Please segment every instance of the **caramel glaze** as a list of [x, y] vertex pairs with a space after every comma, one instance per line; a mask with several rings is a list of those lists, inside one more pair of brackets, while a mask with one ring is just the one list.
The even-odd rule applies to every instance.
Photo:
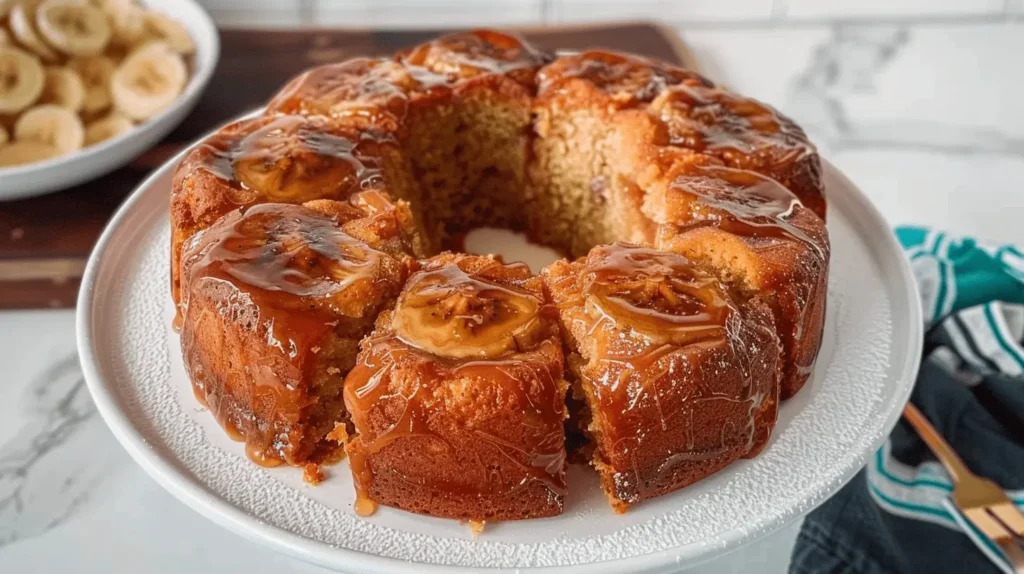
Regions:
[[402, 130], [411, 105], [417, 101], [432, 101], [448, 98], [465, 84], [489, 77], [508, 77], [531, 89], [535, 70], [552, 58], [527, 44], [518, 36], [485, 30], [453, 34], [399, 53], [392, 59], [361, 58], [311, 69], [292, 80], [268, 104], [267, 113], [319, 115], [342, 119], [349, 125], [373, 127], [394, 133]]
[[253, 118], [229, 125], [203, 141], [189, 152], [174, 173], [171, 215], [180, 231], [172, 243], [172, 294], [176, 302], [180, 301], [179, 261], [182, 244], [192, 234], [210, 225], [220, 217], [238, 207], [266, 202], [299, 203], [323, 198], [344, 200], [357, 191], [383, 187], [382, 171], [384, 158], [392, 142], [388, 136], [379, 132], [344, 129], [330, 124], [321, 118], [307, 118], [295, 116]]
[[595, 464], [607, 478], [606, 489], [625, 502], [635, 502], [684, 485], [759, 447], [774, 421], [777, 363], [764, 364], [765, 350], [777, 343], [765, 313], [758, 311], [758, 321], [748, 321], [719, 281], [697, 269], [682, 255], [625, 244], [596, 247], [585, 259], [573, 264], [556, 264], [545, 273], [567, 329], [582, 358], [569, 366], [582, 381], [593, 422], [587, 430], [598, 443]]
[[634, 56], [604, 51], [588, 51], [579, 54], [562, 57], [541, 69], [537, 75], [538, 93], [557, 92], [562, 83], [576, 79], [584, 80], [608, 94], [617, 108], [633, 107], [650, 102], [670, 86], [682, 83], [711, 87], [712, 83], [695, 72]]
[[[690, 173], [672, 180], [671, 188], [689, 197], [687, 214], [670, 216], [686, 221], [672, 233], [684, 234], [689, 230], [711, 225], [729, 233], [757, 242], [794, 241], [804, 246], [806, 255], [787, 265], [783, 272], [765, 275], [768, 282], [764, 287], [786, 300], [784, 306], [797, 310], [794, 317], [786, 313], [776, 313], [779, 334], [785, 349], [812, 349], [811, 353], [790, 357], [785, 369], [798, 378], [806, 378], [813, 369], [819, 346], [816, 340], [809, 345], [804, 342], [807, 314], [811, 302], [824, 301], [830, 254], [828, 236], [823, 222], [809, 213], [794, 194], [776, 181], [752, 171], [713, 166], [689, 166]], [[820, 329], [812, 329], [810, 335], [820, 339]]]
[[[298, 427], [316, 399], [309, 387], [317, 374], [318, 354], [329, 335], [359, 336], [344, 331], [363, 315], [372, 312], [382, 299], [396, 292], [401, 280], [400, 263], [341, 230], [338, 219], [295, 204], [262, 204], [230, 213], [217, 224], [191, 238], [183, 254], [183, 295], [181, 308], [185, 318], [181, 336], [184, 362], [197, 395], [231, 436], [245, 439], [248, 455], [259, 464], [300, 463], [309, 452], [296, 452], [297, 444], [310, 442]], [[248, 389], [244, 398], [230, 390]], [[228, 344], [230, 336], [242, 339], [241, 343]]]
[[816, 149], [800, 127], [768, 105], [710, 85], [681, 83], [663, 90], [648, 109], [663, 121], [668, 128], [670, 144], [719, 157], [729, 167], [751, 170], [778, 180], [794, 192], [807, 207], [824, 219], [826, 210], [820, 164]]
[[[563, 359], [555, 325], [556, 308], [544, 301], [539, 280], [522, 264], [506, 265], [485, 257], [444, 254], [425, 263], [425, 269], [411, 277], [395, 310], [381, 315], [376, 332], [362, 343], [359, 359], [345, 381], [345, 401], [356, 435], [347, 442], [346, 449], [355, 479], [358, 513], [373, 511], [373, 500], [410, 509], [410, 501], [395, 493], [394, 485], [381, 484], [398, 477], [403, 485], [436, 502], [430, 507], [412, 509], [437, 515], [479, 519], [523, 518], [523, 508], [505, 508], [538, 483], [546, 489], [545, 503], [531, 505], [543, 515], [558, 513], [566, 490], [565, 475]], [[446, 347], [427, 348], [403, 337], [402, 328], [391, 316], [409, 312], [403, 305], [426, 305], [432, 309], [445, 307], [438, 297], [456, 297], [460, 298], [458, 314], [434, 312], [415, 328], [452, 331], [449, 337], [463, 339], [465, 345], [481, 345], [515, 335], [515, 345], [502, 353], [482, 358], [439, 355]], [[475, 314], [475, 303], [489, 293], [491, 298], [530, 300], [531, 305], [510, 304], [505, 312]], [[461, 501], [489, 500], [494, 515], [459, 515]], [[422, 461], [406, 460], [401, 454], [413, 448]], [[544, 328], [523, 330], [526, 323], [540, 323]], [[522, 313], [527, 317], [516, 318], [509, 314]], [[509, 333], [494, 333], [504, 327]]]

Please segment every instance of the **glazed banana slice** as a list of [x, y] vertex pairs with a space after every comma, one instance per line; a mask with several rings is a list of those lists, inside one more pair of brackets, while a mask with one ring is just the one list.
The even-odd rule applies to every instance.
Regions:
[[36, 162], [48, 159], [59, 155], [56, 149], [52, 146], [36, 141], [17, 141], [4, 145], [0, 145], [0, 166], [12, 166]]
[[195, 50], [195, 44], [186, 29], [178, 22], [161, 13], [154, 11], [147, 11], [144, 16], [146, 28], [149, 34], [162, 41], [166, 42], [172, 50], [184, 55], [192, 54]]
[[24, 51], [14, 47], [0, 46], [0, 114], [13, 114], [19, 112], [36, 102], [44, 89], [45, 79], [44, 71], [37, 58]]
[[111, 28], [106, 15], [102, 10], [92, 5], [75, 0], [46, 0], [36, 10], [36, 24], [40, 33], [49, 44], [64, 53], [74, 56], [88, 56], [100, 54], [110, 41], [111, 35]]
[[624, 244], [595, 247], [583, 272], [586, 307], [591, 316], [610, 319], [614, 325], [641, 333], [653, 342], [683, 345], [721, 338], [726, 335], [726, 322], [733, 310], [731, 299], [720, 282], [712, 276], [696, 269], [691, 262], [681, 255]]
[[398, 300], [393, 317], [392, 326], [398, 336], [407, 343], [436, 355], [455, 358], [492, 358], [521, 347], [527, 347], [534, 334], [543, 327], [538, 314], [542, 302], [538, 297], [511, 286], [500, 285], [477, 274], [470, 274], [452, 263], [439, 269], [419, 272], [411, 277]]
[[45, 85], [39, 100], [39, 104], [53, 104], [61, 106], [75, 112], [81, 111], [84, 105], [86, 96], [85, 86], [80, 76], [72, 69], [65, 67], [48, 67], [45, 72]]
[[104, 111], [112, 105], [112, 99], [110, 86], [112, 78], [117, 67], [113, 60], [104, 55], [72, 59], [67, 64], [70, 69], [77, 73], [83, 82], [85, 90], [85, 96], [81, 112], [88, 114], [94, 114]]
[[51, 146], [60, 154], [68, 153], [82, 148], [84, 143], [84, 127], [78, 116], [70, 110], [53, 104], [48, 104], [32, 108], [20, 116], [15, 124], [14, 131], [14, 138], [19, 141], [33, 141]]
[[187, 81], [187, 71], [181, 56], [175, 52], [165, 42], [154, 42], [145, 45], [128, 56], [121, 64], [111, 79], [111, 91], [115, 107], [126, 116], [139, 122], [153, 116], [171, 104], [181, 92]]
[[33, 12], [34, 8], [32, 3], [19, 3], [12, 7], [8, 20], [11, 31], [18, 43], [30, 50], [47, 62], [54, 62], [60, 59], [59, 54], [46, 44], [35, 29], [33, 22]]
[[108, 116], [92, 122], [86, 126], [84, 145], [89, 146], [117, 136], [132, 129], [133, 123], [127, 118], [117, 113], [113, 113]]

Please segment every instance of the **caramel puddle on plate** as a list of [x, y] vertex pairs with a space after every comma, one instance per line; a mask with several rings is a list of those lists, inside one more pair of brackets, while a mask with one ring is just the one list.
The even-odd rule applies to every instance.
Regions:
[[557, 260], [562, 259], [563, 255], [548, 247], [538, 244], [529, 242], [525, 234], [505, 229], [482, 227], [468, 232], [464, 240], [464, 249], [466, 253], [483, 255], [490, 254], [500, 255], [506, 263], [519, 262], [526, 263], [535, 274], [540, 272], [544, 267]]

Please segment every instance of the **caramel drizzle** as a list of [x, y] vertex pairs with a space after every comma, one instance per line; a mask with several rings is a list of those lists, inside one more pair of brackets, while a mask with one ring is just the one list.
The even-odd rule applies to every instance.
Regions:
[[[388, 136], [375, 131], [361, 131], [356, 140], [335, 131], [320, 121], [297, 116], [282, 116], [270, 119], [260, 118], [251, 121], [262, 126], [248, 133], [220, 132], [197, 146], [206, 153], [195, 154], [200, 158], [197, 168], [208, 172], [227, 185], [226, 197], [238, 205], [250, 204], [262, 196], [274, 201], [301, 202], [323, 197], [326, 193], [341, 189], [343, 196], [358, 190], [376, 188], [383, 184], [381, 159], [360, 152], [361, 143], [381, 144], [392, 141]], [[271, 173], [277, 178], [261, 182], [259, 177]], [[335, 170], [346, 165], [351, 167], [340, 174]], [[290, 195], [286, 188], [293, 188]], [[302, 157], [309, 153], [314, 157]]]
[[[715, 217], [711, 219], [696, 220], [680, 229], [710, 224], [730, 233], [741, 236], [790, 239], [806, 245], [813, 254], [811, 261], [799, 263], [813, 265], [816, 269], [816, 276], [827, 272], [829, 253], [825, 238], [814, 238], [803, 229], [793, 224], [792, 218], [798, 206], [802, 206], [800, 200], [790, 191], [774, 180], [750, 171], [714, 166], [706, 166], [698, 169], [715, 180], [723, 181], [736, 192], [724, 196], [714, 192], [716, 181], [708, 182], [699, 177], [679, 178], [673, 184], [677, 189], [697, 197], [702, 204], [712, 209], [727, 213], [729, 217]], [[791, 349], [803, 339], [804, 318], [809, 305], [805, 303], [799, 308], [800, 316], [795, 322], [795, 329], [780, 329], [783, 342]], [[807, 301], [813, 301], [824, 295], [821, 291], [823, 282], [814, 281], [811, 292], [807, 294]], [[815, 358], [810, 363], [793, 365], [800, 376], [810, 373], [813, 368]]]
[[212, 310], [205, 308], [200, 316], [190, 316], [190, 295], [197, 290], [227, 289], [228, 296], [218, 296], [216, 312], [229, 322], [266, 330], [265, 346], [278, 351], [269, 353], [262, 349], [244, 349], [247, 381], [239, 384], [254, 391], [248, 402], [275, 405], [270, 421], [296, 423], [295, 415], [312, 402], [300, 384], [313, 378], [307, 354], [317, 352], [315, 345], [338, 324], [338, 313], [332, 299], [359, 282], [374, 281], [383, 255], [343, 232], [333, 219], [290, 204], [262, 204], [231, 214], [191, 239], [183, 255], [183, 292], [181, 310], [185, 318], [181, 334], [184, 360], [197, 396], [201, 396], [218, 422], [234, 436], [244, 436], [249, 457], [258, 463], [270, 467], [289, 457], [286, 452], [297, 436], [268, 436], [269, 429], [257, 429], [254, 421], [229, 421], [227, 406], [219, 404], [206, 388], [203, 357], [198, 354], [204, 348], [194, 339]]
[[[559, 373], [552, 373], [544, 364], [519, 355], [513, 358], [464, 361], [446, 359], [428, 354], [411, 347], [391, 333], [368, 340], [361, 360], [346, 379], [346, 403], [358, 428], [368, 428], [358, 420], [388, 400], [398, 400], [405, 404], [401, 414], [391, 425], [368, 440], [365, 430], [350, 441], [347, 450], [355, 482], [358, 500], [370, 500], [374, 473], [367, 459], [398, 439], [413, 436], [429, 437], [450, 450], [456, 448], [435, 430], [432, 419], [443, 414], [444, 405], [431, 405], [431, 389], [443, 380], [458, 379], [484, 380], [515, 394], [522, 405], [530, 405], [533, 419], [540, 423], [535, 428], [538, 438], [531, 451], [526, 451], [480, 428], [473, 428], [474, 435], [494, 448], [523, 474], [523, 478], [510, 488], [504, 486], [500, 476], [494, 476], [484, 468], [487, 483], [470, 488], [464, 485], [435, 480], [428, 485], [435, 490], [462, 496], [489, 494], [513, 494], [535, 480], [541, 482], [555, 495], [565, 496], [565, 454], [562, 426], [565, 407], [557, 393]], [[404, 395], [396, 394], [392, 381], [401, 365], [403, 373], [409, 363], [421, 366], [410, 392]], [[550, 405], [537, 405], [533, 399], [549, 394]], [[544, 339], [537, 351], [554, 346], [553, 342]], [[406, 476], [405, 480], [424, 486], [423, 480]]]
[[[672, 342], [678, 345], [685, 345], [723, 337], [726, 319], [734, 310], [727, 299], [719, 282], [712, 276], [696, 272], [683, 256], [651, 249], [620, 244], [599, 248], [597, 261], [590, 260], [583, 272], [582, 295], [613, 321], [619, 317], [634, 329], [650, 336], [670, 334]], [[638, 289], [630, 289], [631, 285], [638, 282], [642, 284]], [[648, 297], [646, 304], [638, 301], [637, 297]]]

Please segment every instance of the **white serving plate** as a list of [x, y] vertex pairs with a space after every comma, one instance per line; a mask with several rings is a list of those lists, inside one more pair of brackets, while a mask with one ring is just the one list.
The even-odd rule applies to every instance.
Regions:
[[0, 167], [0, 201], [29, 197], [62, 190], [106, 174], [128, 163], [162, 139], [181, 123], [197, 103], [201, 94], [211, 79], [219, 57], [220, 46], [218, 33], [212, 19], [195, 0], [140, 0], [141, 4], [161, 11], [183, 25], [191, 36], [197, 48], [191, 59], [191, 76], [184, 90], [173, 103], [160, 113], [119, 136], [70, 154], [43, 161], [11, 167]]
[[[328, 481], [315, 488], [303, 483], [298, 468], [260, 468], [246, 459], [241, 444], [232, 442], [194, 398], [181, 361], [178, 338], [170, 327], [173, 311], [168, 286], [169, 225], [168, 198], [174, 159], [147, 179], [122, 206], [104, 232], [87, 266], [78, 302], [76, 335], [84, 374], [100, 412], [124, 447], [148, 473], [178, 498], [212, 520], [248, 538], [304, 560], [348, 572], [448, 572], [489, 568], [544, 568], [554, 572], [629, 572], [677, 570], [731, 551], [799, 519], [852, 478], [896, 424], [917, 373], [922, 337], [921, 313], [910, 270], [889, 227], [863, 194], [830, 164], [826, 163], [832, 258], [825, 340], [813, 377], [798, 396], [783, 405], [771, 442], [755, 460], [741, 461], [686, 489], [637, 505], [624, 515], [613, 514], [588, 467], [571, 466], [565, 514], [553, 518], [490, 524], [478, 540], [460, 523], [383, 508], [369, 518], [356, 517], [352, 509], [354, 495], [347, 463], [330, 468]], [[507, 246], [508, 236], [490, 233], [470, 237], [470, 247]]]

